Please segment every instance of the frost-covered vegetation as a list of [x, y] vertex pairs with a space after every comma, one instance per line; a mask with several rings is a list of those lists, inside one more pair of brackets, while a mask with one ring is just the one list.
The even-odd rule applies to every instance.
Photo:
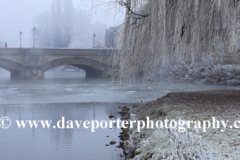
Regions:
[[[202, 144], [202, 136], [198, 135], [198, 130], [189, 131], [185, 128], [185, 132], [180, 132], [175, 128], [148, 129], [144, 128], [141, 132], [137, 132], [137, 129], [133, 129], [128, 133], [131, 133], [128, 140], [124, 143], [124, 147], [127, 157], [132, 157], [136, 160], [148, 159], [157, 160], [162, 159], [160, 160], [182, 159], [188, 159], [203, 160], [216, 158], [216, 156], [214, 157], [212, 153], [204, 148]], [[135, 120], [136, 115], [132, 114], [131, 115], [130, 119]]]
[[[144, 120], [148, 117], [155, 122], [159, 120], [163, 121], [167, 119], [170, 121], [173, 120], [180, 120], [185, 121], [185, 126], [184, 124], [173, 129], [168, 128], [152, 129], [143, 128], [139, 134], [137, 131], [137, 127], [129, 128], [128, 132], [129, 134], [129, 139], [124, 142], [124, 147], [127, 157], [136, 160], [148, 159], [157, 160], [161, 159], [164, 160], [182, 159], [201, 160], [208, 160], [217, 159], [215, 160], [235, 159], [239, 158], [240, 153], [239, 150], [240, 142], [239, 137], [240, 133], [237, 128], [219, 126], [214, 128], [212, 118], [215, 117], [217, 121], [223, 120], [228, 122], [228, 126], [235, 123], [239, 116], [240, 93], [239, 90], [225, 90], [223, 91], [219, 90], [217, 91], [184, 92], [180, 93], [170, 93], [167, 95], [154, 101], [149, 102], [141, 106], [133, 108], [128, 115], [130, 115], [128, 119], [137, 120], [135, 119]], [[193, 124], [190, 128], [186, 125], [188, 120], [198, 121], [209, 120], [212, 124], [204, 133], [202, 127], [196, 129]], [[179, 132], [180, 128], [182, 132], [182, 127], [187, 127], [184, 133]], [[145, 121], [145, 127], [147, 126]]]
[[197, 63], [196, 62], [188, 63], [181, 61], [175, 64], [174, 64], [170, 67], [164, 68], [160, 68], [157, 72], [158, 77], [166, 77], [170, 80], [178, 80], [192, 82], [203, 83], [216, 84], [233, 85], [235, 86], [240, 85], [240, 62], [239, 60], [239, 64], [223, 64], [218, 62], [214, 64], [212, 59], [208, 60], [206, 60], [206, 59], [202, 61]]
[[[174, 79], [184, 79], [192, 81], [214, 82], [228, 84], [239, 84], [239, 70], [230, 70], [224, 66], [218, 67], [222, 63], [215, 61], [210, 61], [210, 63], [201, 62], [204, 56], [206, 60], [210, 56], [217, 57], [226, 56], [239, 57], [237, 51], [239, 48], [239, 34], [240, 2], [237, 0], [190, 0], [186, 1], [172, 0], [163, 0], [159, 1], [145, 0], [115, 0], [116, 3], [126, 9], [125, 26], [123, 32], [119, 35], [122, 43], [121, 53], [115, 55], [114, 65], [119, 68], [119, 72], [116, 74], [122, 81], [132, 79], [141, 75], [143, 78], [143, 82], [151, 83], [160, 75], [166, 75]], [[160, 69], [162, 73], [158, 74]], [[235, 81], [231, 83], [230, 81]]]
[[[133, 133], [128, 141], [128, 145], [126, 145], [126, 149], [131, 152], [128, 152], [128, 156], [131, 155], [135, 155], [134, 158], [135, 160], [148, 159], [157, 160], [161, 159], [161, 160], [184, 159], [206, 160], [208, 159], [220, 159], [222, 158], [213, 155], [210, 151], [205, 149], [202, 144], [202, 136], [198, 135], [197, 130], [192, 131], [194, 132], [188, 132], [186, 129], [186, 132], [180, 133], [175, 129], [167, 129], [165, 130], [161, 129], [157, 129], [152, 132], [151, 136], [147, 134], [141, 133], [143, 134], [137, 133]], [[142, 131], [147, 133], [147, 130]]]

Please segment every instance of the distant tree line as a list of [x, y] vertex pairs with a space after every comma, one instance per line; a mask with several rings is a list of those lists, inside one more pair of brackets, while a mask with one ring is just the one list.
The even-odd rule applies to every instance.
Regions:
[[104, 45], [104, 33], [106, 26], [99, 22], [92, 24], [90, 14], [81, 11], [74, 8], [72, 0], [53, 0], [50, 12], [48, 11], [40, 15], [35, 18], [35, 25], [37, 29], [36, 36], [36, 42], [38, 47], [55, 47], [68, 48], [66, 47], [75, 48], [91, 48], [93, 41], [93, 33], [97, 34], [96, 39], [96, 45]]

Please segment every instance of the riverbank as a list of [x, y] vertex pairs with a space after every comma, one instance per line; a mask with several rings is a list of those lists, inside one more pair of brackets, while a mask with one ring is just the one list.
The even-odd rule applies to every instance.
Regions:
[[211, 61], [212, 57], [202, 57], [205, 59], [201, 62], [188, 64], [182, 61], [179, 63], [174, 63], [174, 65], [169, 68], [163, 68], [158, 71], [158, 77], [164, 78], [164, 77], [169, 80], [175, 80], [187, 82], [201, 83], [204, 84], [214, 84], [223, 85], [236, 86], [240, 86], [240, 67], [239, 63], [235, 64], [226, 64], [216, 63], [219, 65], [213, 64], [217, 62]]
[[212, 91], [186, 92], [170, 93], [163, 97], [145, 104], [141, 106], [132, 108], [129, 115], [128, 119], [134, 119], [145, 120], [147, 116], [152, 120], [185, 120], [200, 121], [207, 120], [211, 121], [213, 116], [219, 121], [223, 120], [228, 122], [228, 126], [223, 133], [222, 131], [223, 127], [212, 129], [208, 127], [206, 133], [200, 128], [195, 130], [193, 125], [192, 129], [188, 129], [187, 132], [181, 133], [173, 129], [144, 129], [138, 134], [136, 129], [129, 129], [129, 139], [124, 142], [124, 149], [127, 154], [126, 158], [141, 159], [187, 159], [191, 158], [202, 159], [237, 159], [240, 155], [239, 147], [240, 149], [240, 129], [231, 129], [230, 127], [236, 120], [240, 120], [240, 90], [224, 90], [216, 91]]

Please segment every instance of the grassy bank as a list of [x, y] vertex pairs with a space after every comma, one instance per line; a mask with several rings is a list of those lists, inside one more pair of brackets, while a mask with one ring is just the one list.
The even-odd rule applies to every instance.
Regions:
[[212, 117], [216, 117], [217, 120], [228, 120], [228, 127], [222, 132], [223, 127], [213, 129], [209, 128], [205, 133], [202, 129], [194, 129], [194, 125], [185, 132], [181, 133], [174, 129], [143, 129], [139, 134], [136, 129], [129, 129], [129, 139], [124, 144], [124, 148], [127, 154], [127, 158], [141, 159], [237, 159], [240, 155], [240, 129], [229, 128], [236, 120], [240, 120], [240, 91], [236, 90], [222, 90], [220, 91], [205, 91], [195, 92], [171, 93], [161, 98], [132, 109], [129, 118], [134, 119], [145, 120], [147, 116], [152, 120], [160, 120], [164, 121], [167, 117], [168, 120], [190, 120], [195, 121], [212, 120]]

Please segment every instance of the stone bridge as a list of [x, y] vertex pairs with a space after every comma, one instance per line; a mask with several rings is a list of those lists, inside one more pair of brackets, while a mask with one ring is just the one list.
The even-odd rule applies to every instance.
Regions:
[[10, 71], [11, 79], [44, 79], [44, 73], [50, 69], [63, 65], [72, 65], [78, 67], [86, 71], [86, 77], [106, 77], [110, 75], [109, 69], [111, 65], [111, 56], [115, 50], [111, 49], [52, 49], [30, 48], [0, 48], [0, 67]]

